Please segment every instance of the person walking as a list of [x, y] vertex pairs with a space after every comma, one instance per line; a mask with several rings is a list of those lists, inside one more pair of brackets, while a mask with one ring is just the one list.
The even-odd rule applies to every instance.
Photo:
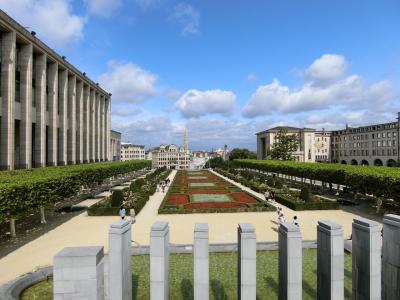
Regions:
[[119, 214], [122, 220], [124, 220], [126, 215], [126, 211], [123, 205], [120, 206]]
[[283, 213], [280, 213], [279, 218], [279, 225], [283, 224], [285, 221], [285, 219]]
[[268, 202], [270, 198], [270, 194], [269, 190], [266, 190], [264, 194], [265, 200], [265, 202]]
[[273, 188], [271, 191], [271, 195], [270, 196], [272, 201], [275, 202], [275, 192]]

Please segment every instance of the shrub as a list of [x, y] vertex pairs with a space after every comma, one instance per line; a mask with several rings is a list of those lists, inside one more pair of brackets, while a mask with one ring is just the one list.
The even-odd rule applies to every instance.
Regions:
[[123, 192], [118, 190], [112, 193], [111, 200], [111, 207], [119, 207], [123, 204], [124, 200]]
[[303, 186], [300, 192], [299, 198], [305, 202], [308, 202], [312, 200], [312, 195], [310, 189], [306, 184], [305, 186]]
[[270, 177], [268, 177], [267, 181], [267, 185], [271, 187], [274, 187], [274, 179]]
[[283, 187], [283, 183], [282, 180], [278, 179], [275, 179], [275, 188], [280, 189], [284, 188]]

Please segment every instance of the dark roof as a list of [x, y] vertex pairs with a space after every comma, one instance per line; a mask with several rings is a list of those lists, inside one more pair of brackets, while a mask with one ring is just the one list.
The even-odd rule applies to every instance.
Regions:
[[300, 128], [288, 126], [277, 126], [272, 128], [271, 128], [267, 130], [256, 133], [256, 135], [262, 134], [263, 133], [272, 132], [276, 132], [280, 130], [285, 129], [289, 132], [291, 132], [296, 131], [294, 132], [301, 131], [315, 131], [315, 129], [311, 128]]

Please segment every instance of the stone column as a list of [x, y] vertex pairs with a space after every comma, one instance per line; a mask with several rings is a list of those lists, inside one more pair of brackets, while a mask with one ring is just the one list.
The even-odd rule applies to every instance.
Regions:
[[56, 300], [75, 299], [98, 300], [104, 300], [104, 256], [103, 247], [97, 246], [91, 247], [66, 247], [54, 256], [53, 278], [53, 299]]
[[26, 44], [21, 47], [20, 70], [20, 88], [21, 110], [20, 135], [20, 168], [32, 168], [32, 80], [33, 48], [32, 44]]
[[343, 231], [341, 225], [340, 225], [327, 220], [318, 222], [317, 231], [317, 298], [323, 300], [344, 300], [344, 248]]
[[100, 161], [100, 139], [101, 113], [100, 96], [96, 91], [95, 98], [95, 114], [96, 121], [95, 145], [95, 161], [98, 162]]
[[78, 81], [76, 85], [76, 129], [77, 127], [76, 134], [76, 162], [79, 164], [83, 162], [83, 146], [84, 148], [83, 139], [83, 132], [84, 128], [83, 123], [83, 116], [84, 118], [83, 111], [83, 83], [82, 81]]
[[110, 138], [111, 140], [110, 133], [111, 128], [110, 121], [111, 123], [110, 116], [110, 98], [106, 98], [105, 106], [106, 112], [105, 110], [106, 118], [106, 158], [109, 162], [110, 161], [112, 160], [110, 152], [111, 152], [110, 147]]
[[169, 228], [167, 222], [158, 221], [152, 225], [151, 229], [150, 240], [150, 299], [153, 300], [169, 300]]
[[100, 161], [104, 161], [104, 139], [105, 141], [104, 132], [104, 115], [105, 117], [104, 110], [104, 96], [100, 94], [99, 96], [100, 110], [100, 127], [99, 140], [100, 138], [99, 144], [99, 149]]
[[386, 300], [395, 299], [400, 299], [400, 216], [396, 215], [389, 214], [389, 215], [384, 216], [382, 256], [382, 281], [383, 285], [382, 290], [382, 299]]
[[0, 169], [14, 170], [14, 151], [15, 123], [14, 119], [15, 101], [15, 72], [16, 40], [16, 33], [13, 31], [10, 32], [6, 32], [1, 34], [2, 41], [1, 46], [2, 63], [1, 66], [1, 85], [2, 89], [1, 94], [2, 100], [1, 102], [2, 110], [0, 140]]
[[209, 264], [208, 229], [208, 223], [196, 223], [194, 230], [194, 247], [193, 251], [194, 271], [194, 300], [207, 300], [209, 297]]
[[67, 154], [68, 160], [68, 164], [76, 164], [76, 76], [73, 75], [68, 78], [68, 156]]
[[57, 156], [58, 142], [57, 138], [58, 136], [57, 132], [58, 126], [58, 64], [59, 63], [55, 62], [48, 65], [48, 72], [47, 76], [48, 86], [48, 93], [47, 98], [49, 110], [48, 131], [48, 141], [47, 139], [48, 147], [48, 155], [49, 153], [48, 161], [50, 166], [57, 166]]
[[90, 158], [90, 162], [95, 162], [95, 139], [96, 125], [95, 110], [96, 112], [95, 99], [95, 91], [91, 89], [90, 90], [90, 132]]
[[68, 125], [67, 112], [68, 111], [67, 107], [68, 75], [67, 70], [60, 70], [58, 75], [59, 83], [58, 91], [59, 91], [58, 99], [59, 121], [58, 147], [58, 165], [67, 165], [67, 129]]
[[302, 241], [299, 227], [291, 223], [284, 223], [279, 226], [279, 300], [297, 300], [302, 299]]
[[243, 223], [238, 225], [238, 295], [238, 299], [245, 299], [243, 300], [252, 299], [256, 300], [256, 236], [254, 227], [250, 224]]
[[376, 300], [381, 299], [381, 231], [379, 223], [367, 219], [361, 218], [359, 219], [354, 219], [352, 225], [352, 289], [353, 299], [365, 299]]
[[131, 222], [122, 220], [111, 224], [109, 232], [109, 298], [114, 300], [132, 300], [132, 280], [131, 257]]
[[90, 120], [90, 89], [88, 85], [84, 85], [83, 102], [83, 111], [84, 109], [83, 116], [83, 162], [87, 164], [90, 160], [90, 126], [89, 128]]
[[36, 104], [36, 114], [35, 137], [35, 167], [42, 167], [46, 166], [46, 102], [47, 98], [46, 91], [46, 84], [47, 58], [46, 54], [40, 54], [42, 55], [37, 55], [35, 60], [36, 66], [36, 72], [35, 76], [36, 82], [36, 90], [35, 94]]

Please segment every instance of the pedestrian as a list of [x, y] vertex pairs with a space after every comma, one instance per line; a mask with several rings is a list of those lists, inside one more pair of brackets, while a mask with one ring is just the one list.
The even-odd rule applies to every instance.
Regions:
[[165, 185], [163, 183], [162, 187], [162, 191], [164, 194], [165, 190]]
[[126, 211], [123, 205], [120, 206], [119, 214], [122, 220], [124, 220], [126, 215]]
[[271, 195], [270, 196], [272, 201], [275, 202], [275, 192], [273, 188], [271, 191]]
[[299, 227], [298, 219], [297, 216], [294, 216], [293, 220], [293, 224]]
[[267, 189], [264, 194], [265, 200], [265, 202], [268, 202], [270, 197], [270, 193]]
[[279, 225], [283, 224], [285, 221], [284, 215], [281, 213], [279, 216]]
[[281, 213], [281, 207], [277, 207], [277, 212], [276, 210], [277, 214], [278, 220], [279, 222], [279, 218]]

